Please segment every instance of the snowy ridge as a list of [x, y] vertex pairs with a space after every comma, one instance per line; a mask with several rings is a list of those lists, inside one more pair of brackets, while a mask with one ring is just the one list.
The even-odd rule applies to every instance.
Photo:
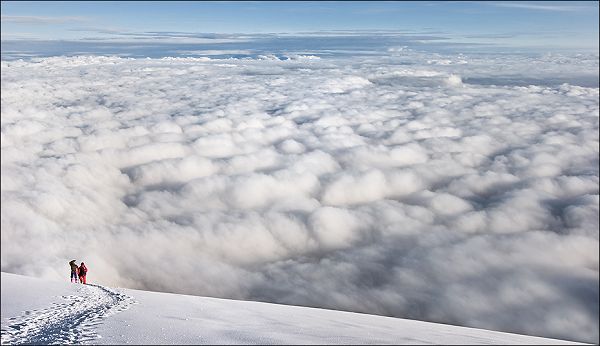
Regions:
[[123, 289], [111, 289], [98, 285], [84, 285], [47, 281], [2, 272], [2, 344], [71, 344], [75, 343], [114, 344], [308, 344], [565, 344], [573, 344], [566, 341], [394, 318], [356, 313], [246, 301], [240, 301]]

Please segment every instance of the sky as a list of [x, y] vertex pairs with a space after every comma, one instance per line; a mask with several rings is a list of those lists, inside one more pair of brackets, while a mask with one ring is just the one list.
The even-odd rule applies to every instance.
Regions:
[[2, 1], [2, 40], [43, 40], [122, 39], [124, 35], [129, 38], [136, 34], [163, 32], [192, 33], [293, 33], [338, 30], [382, 30], [438, 36], [456, 42], [509, 44], [516, 47], [537, 46], [576, 49], [598, 50], [598, 2], [380, 2], [376, 1], [360, 2], [295, 1], [287, 2], [234, 1], [210, 2], [49, 2]]

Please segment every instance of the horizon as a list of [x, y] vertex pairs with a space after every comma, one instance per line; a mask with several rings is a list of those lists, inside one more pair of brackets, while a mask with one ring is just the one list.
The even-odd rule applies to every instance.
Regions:
[[359, 38], [367, 42], [373, 38], [390, 40], [391, 45], [403, 44], [410, 48], [435, 51], [574, 52], [598, 52], [598, 2], [383, 2], [379, 1], [335, 2], [300, 1], [296, 2], [148, 2], [22, 2], [2, 1], [2, 43], [3, 59], [12, 57], [11, 52], [16, 52], [18, 57], [72, 55], [80, 51], [92, 54], [120, 54], [119, 50], [105, 48], [107, 43], [122, 45], [153, 46], [155, 51], [138, 56], [170, 56], [169, 48], [178, 44], [189, 50], [236, 48], [246, 46], [249, 41], [293, 49], [285, 39], [295, 37], [314, 42], [319, 38], [341, 41]]

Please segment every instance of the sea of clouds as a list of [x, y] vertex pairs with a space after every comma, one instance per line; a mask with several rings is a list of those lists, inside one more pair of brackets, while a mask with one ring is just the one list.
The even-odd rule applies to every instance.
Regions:
[[245, 59], [183, 58], [139, 59], [98, 56], [54, 57], [1, 62], [1, 271], [68, 280], [70, 259], [87, 262], [90, 282], [124, 287], [348, 310], [597, 343], [599, 339], [599, 108], [598, 55], [480, 56], [423, 54], [398, 47], [379, 57], [336, 58], [294, 53], [288, 57], [265, 55]]

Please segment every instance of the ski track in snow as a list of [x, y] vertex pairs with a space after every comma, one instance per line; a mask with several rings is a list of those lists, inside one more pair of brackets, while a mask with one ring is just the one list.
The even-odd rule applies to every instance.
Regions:
[[133, 304], [136, 303], [132, 297], [126, 295], [99, 285], [87, 284], [78, 288], [79, 295], [62, 296], [66, 303], [54, 303], [51, 307], [38, 310], [25, 311], [24, 315], [8, 319], [10, 324], [2, 328], [1, 344], [67, 344], [92, 342], [102, 337], [94, 332], [96, 326], [101, 323], [103, 318], [127, 309]]

